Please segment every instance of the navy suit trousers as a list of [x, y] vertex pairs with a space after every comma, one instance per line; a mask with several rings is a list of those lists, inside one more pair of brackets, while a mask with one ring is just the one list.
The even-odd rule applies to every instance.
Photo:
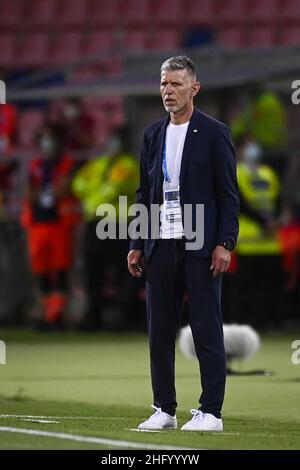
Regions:
[[184, 294], [187, 293], [189, 302], [189, 322], [191, 327], [200, 368], [202, 391], [199, 401], [202, 412], [211, 413], [220, 418], [224, 398], [226, 374], [226, 362], [223, 338], [221, 307], [221, 293], [222, 275], [214, 278], [210, 269], [211, 258], [202, 258], [193, 250], [186, 251], [184, 240], [167, 240], [159, 239], [146, 271], [147, 303], [147, 313], [150, 353], [152, 386], [154, 398], [154, 405], [168, 413], [174, 415], [177, 406], [175, 384], [175, 342], [180, 323]]

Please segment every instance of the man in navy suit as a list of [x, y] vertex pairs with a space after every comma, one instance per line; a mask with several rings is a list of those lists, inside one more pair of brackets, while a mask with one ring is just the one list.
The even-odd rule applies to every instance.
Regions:
[[[193, 417], [181, 429], [185, 431], [223, 431], [221, 409], [224, 397], [226, 370], [221, 308], [221, 290], [222, 276], [229, 268], [231, 251], [236, 243], [238, 232], [238, 193], [235, 152], [228, 129], [224, 124], [204, 114], [194, 107], [193, 100], [200, 88], [193, 62], [186, 56], [171, 57], [162, 64], [160, 90], [164, 106], [169, 115], [147, 128], [145, 132], [140, 164], [140, 185], [137, 191], [136, 202], [145, 206], [149, 212], [148, 230], [159, 235], [132, 239], [128, 259], [128, 268], [133, 276], [138, 277], [145, 271], [147, 295], [147, 311], [151, 366], [151, 373], [155, 412], [145, 421], [139, 425], [139, 429], [154, 429], [177, 428], [175, 380], [175, 344], [184, 296], [186, 293], [189, 301], [189, 318], [198, 359], [201, 366], [201, 377], [202, 393], [199, 400], [200, 408], [191, 410]], [[151, 206], [160, 203], [160, 221], [152, 220], [150, 212]], [[189, 234], [199, 232], [199, 224], [202, 231], [202, 240], [193, 239]], [[200, 222], [196, 214], [202, 214]]]

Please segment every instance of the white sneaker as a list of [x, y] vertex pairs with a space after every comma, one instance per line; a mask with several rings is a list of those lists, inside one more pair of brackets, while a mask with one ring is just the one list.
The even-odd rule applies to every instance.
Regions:
[[222, 419], [218, 419], [213, 415], [209, 413], [204, 413], [200, 410], [192, 409], [191, 412], [193, 416], [192, 419], [182, 426], [180, 430], [187, 431], [223, 431], [223, 424]]
[[157, 411], [152, 415], [138, 426], [138, 429], [143, 430], [152, 430], [173, 429], [177, 429], [177, 421], [176, 416], [172, 416], [167, 413], [162, 411], [161, 408], [156, 407], [153, 405], [150, 406]]

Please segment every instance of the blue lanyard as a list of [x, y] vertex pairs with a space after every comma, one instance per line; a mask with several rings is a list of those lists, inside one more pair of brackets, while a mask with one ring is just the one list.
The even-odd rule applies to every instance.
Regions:
[[166, 144], [165, 142], [163, 152], [162, 169], [164, 176], [164, 178], [165, 182], [170, 183], [171, 181], [171, 180], [168, 173], [167, 169], [166, 158]]

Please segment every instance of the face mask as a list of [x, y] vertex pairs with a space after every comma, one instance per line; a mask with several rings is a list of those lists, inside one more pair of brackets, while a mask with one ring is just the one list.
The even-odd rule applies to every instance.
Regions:
[[42, 152], [47, 156], [50, 156], [54, 154], [56, 150], [57, 147], [56, 142], [53, 138], [46, 136], [42, 136], [40, 140], [40, 144]]
[[253, 142], [248, 142], [245, 146], [242, 153], [243, 161], [250, 164], [256, 163], [260, 160], [262, 155], [262, 151], [261, 147], [257, 144]]
[[78, 117], [79, 113], [79, 111], [77, 107], [73, 105], [66, 105], [64, 109], [64, 114], [66, 118], [70, 119], [74, 119]]
[[121, 150], [121, 141], [118, 137], [112, 136], [108, 141], [106, 148], [107, 153], [111, 155], [113, 155], [117, 153]]

